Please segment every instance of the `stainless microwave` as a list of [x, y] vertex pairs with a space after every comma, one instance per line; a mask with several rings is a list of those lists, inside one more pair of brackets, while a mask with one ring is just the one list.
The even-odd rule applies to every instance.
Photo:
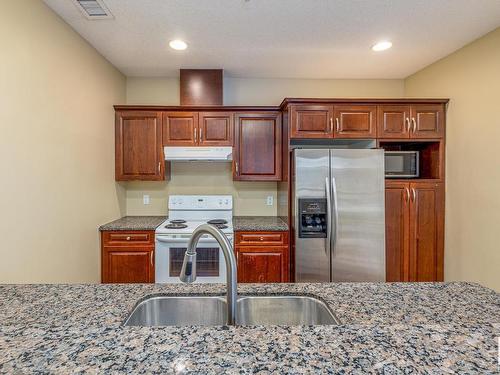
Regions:
[[385, 174], [386, 178], [415, 178], [419, 177], [419, 151], [385, 151]]

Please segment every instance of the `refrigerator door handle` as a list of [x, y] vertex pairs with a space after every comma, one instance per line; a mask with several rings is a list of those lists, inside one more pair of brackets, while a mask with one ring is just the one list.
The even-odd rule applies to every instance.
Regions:
[[331, 239], [331, 235], [332, 225], [331, 221], [332, 217], [331, 212], [331, 191], [328, 177], [326, 177], [325, 180], [326, 189], [327, 209], [327, 234], [326, 241], [325, 252], [327, 255], [330, 253]]
[[336, 181], [335, 177], [332, 177], [332, 181], [333, 203], [333, 213], [334, 214], [330, 215], [335, 217], [335, 222], [334, 235], [332, 241], [332, 256], [335, 252], [335, 250], [338, 237], [339, 217], [338, 211], [337, 190]]

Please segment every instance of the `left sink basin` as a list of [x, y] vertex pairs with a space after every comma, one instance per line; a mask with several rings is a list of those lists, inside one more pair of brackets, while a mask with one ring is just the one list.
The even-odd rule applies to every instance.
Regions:
[[192, 325], [201, 326], [205, 326], [224, 325], [226, 321], [226, 304], [225, 297], [213, 296], [152, 296], [138, 303], [125, 321], [124, 325], [129, 326], [188, 326]]

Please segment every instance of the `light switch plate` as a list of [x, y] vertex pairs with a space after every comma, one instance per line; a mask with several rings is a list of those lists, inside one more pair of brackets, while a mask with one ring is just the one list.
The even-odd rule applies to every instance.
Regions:
[[267, 206], [272, 206], [273, 204], [273, 196], [267, 196], [266, 202]]
[[148, 195], [143, 195], [143, 204], [145, 205], [149, 205], [150, 203], [150, 196]]

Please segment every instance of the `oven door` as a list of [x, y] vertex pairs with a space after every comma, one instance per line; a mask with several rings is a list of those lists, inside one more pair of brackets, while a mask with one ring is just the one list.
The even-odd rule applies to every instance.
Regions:
[[[156, 235], [155, 278], [155, 283], [181, 283], [179, 277], [188, 243], [190, 235], [177, 235], [173, 236], [165, 235]], [[217, 241], [212, 236], [203, 236], [199, 241], [197, 247], [197, 253], [196, 270], [197, 278], [195, 283], [222, 283], [226, 281], [226, 268], [223, 254]], [[232, 245], [232, 236], [228, 236], [228, 238]]]

